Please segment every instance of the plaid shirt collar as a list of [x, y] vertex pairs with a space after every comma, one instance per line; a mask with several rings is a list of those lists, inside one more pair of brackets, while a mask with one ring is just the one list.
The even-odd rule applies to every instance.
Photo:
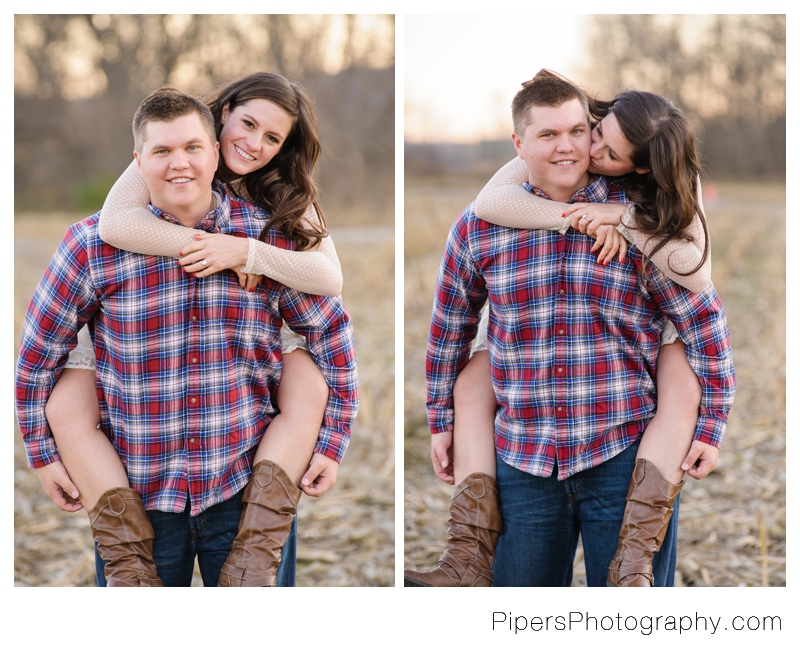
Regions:
[[[213, 209], [207, 213], [205, 217], [196, 225], [193, 228], [211, 232], [228, 233], [234, 230], [231, 219], [231, 209], [229, 197], [225, 185], [215, 179], [212, 184], [213, 197], [215, 198], [215, 205]], [[148, 208], [158, 217], [174, 224], [181, 224], [178, 220], [168, 213], [149, 203]]]
[[[597, 176], [594, 180], [586, 186], [576, 191], [567, 203], [585, 202], [604, 203], [610, 202], [611, 190], [605, 178], [601, 176]], [[525, 181], [524, 186], [528, 192], [549, 200], [553, 199], [543, 191]]]

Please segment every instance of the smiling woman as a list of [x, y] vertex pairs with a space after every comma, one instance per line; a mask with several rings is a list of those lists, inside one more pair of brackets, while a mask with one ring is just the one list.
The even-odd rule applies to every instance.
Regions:
[[241, 103], [231, 111], [229, 102], [223, 108], [220, 120], [223, 126], [219, 137], [224, 147], [222, 154], [230, 171], [242, 177], [263, 167], [280, 151], [281, 147], [291, 132], [293, 124], [292, 117], [283, 109], [271, 101], [257, 98]]

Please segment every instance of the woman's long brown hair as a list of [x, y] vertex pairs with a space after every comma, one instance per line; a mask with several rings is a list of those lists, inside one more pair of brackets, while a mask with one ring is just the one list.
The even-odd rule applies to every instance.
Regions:
[[710, 253], [707, 223], [698, 199], [698, 177], [701, 172], [701, 166], [695, 143], [694, 133], [685, 115], [666, 98], [652, 93], [630, 90], [619, 94], [614, 100], [606, 101], [589, 98], [589, 106], [593, 124], [613, 112], [623, 134], [633, 147], [631, 160], [636, 168], [649, 168], [649, 172], [642, 174], [633, 172], [612, 179], [624, 189], [635, 203], [636, 227], [658, 241], [649, 255], [643, 254], [644, 263], [674, 238], [692, 238], [687, 230], [695, 215], [699, 216], [705, 236], [705, 245], [700, 263], [690, 272], [679, 272], [669, 268], [675, 273], [686, 277], [701, 268]]
[[[312, 247], [327, 235], [323, 213], [317, 203], [318, 188], [313, 178], [313, 171], [321, 153], [317, 121], [313, 104], [303, 87], [275, 73], [257, 72], [225, 85], [208, 104], [214, 116], [218, 139], [222, 129], [222, 112], [226, 104], [231, 112], [236, 106], [253, 99], [263, 99], [275, 103], [286, 111], [293, 119], [292, 130], [280, 150], [267, 165], [244, 176], [242, 181], [248, 200], [269, 211], [270, 217], [260, 236], [264, 241], [270, 229], [279, 229], [301, 249]], [[313, 204], [319, 217], [319, 224], [310, 224], [301, 217], [308, 206]], [[223, 181], [230, 181], [237, 176], [229, 170], [221, 157], [218, 175]]]

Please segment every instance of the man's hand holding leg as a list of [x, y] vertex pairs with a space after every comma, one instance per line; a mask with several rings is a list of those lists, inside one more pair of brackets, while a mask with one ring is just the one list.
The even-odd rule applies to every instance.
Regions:
[[72, 481], [65, 467], [61, 461], [57, 461], [48, 465], [34, 469], [45, 491], [59, 509], [68, 512], [76, 512], [84, 508], [79, 498], [80, 494], [78, 489]]
[[448, 484], [454, 484], [453, 451], [453, 431], [447, 431], [445, 432], [431, 434], [431, 458], [435, 475]]
[[692, 444], [688, 453], [680, 467], [690, 476], [698, 480], [703, 478], [716, 468], [718, 463], [719, 449], [712, 445], [695, 440]]
[[320, 497], [334, 485], [338, 474], [339, 465], [336, 461], [329, 457], [319, 453], [314, 453], [312, 457], [308, 468], [301, 481], [301, 489], [306, 495], [314, 497]]

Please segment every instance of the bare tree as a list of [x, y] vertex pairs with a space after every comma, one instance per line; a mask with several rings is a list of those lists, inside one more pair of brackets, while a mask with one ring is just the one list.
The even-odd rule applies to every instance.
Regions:
[[708, 168], [717, 175], [785, 175], [786, 31], [785, 15], [717, 15], [713, 16], [597, 15], [593, 19], [582, 78], [593, 80], [591, 90], [606, 98], [626, 88], [648, 90], [668, 97], [689, 114], [701, 134], [704, 157]]

